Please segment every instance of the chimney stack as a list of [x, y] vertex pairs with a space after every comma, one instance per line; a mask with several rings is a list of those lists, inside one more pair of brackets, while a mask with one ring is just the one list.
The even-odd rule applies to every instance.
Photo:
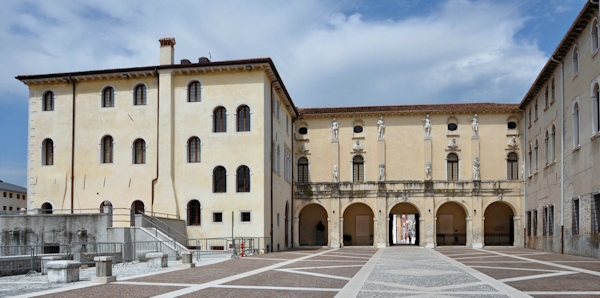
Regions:
[[171, 37], [167, 37], [169, 38], [163, 38], [159, 39], [160, 45], [160, 65], [173, 65], [174, 63], [174, 52], [175, 38]]

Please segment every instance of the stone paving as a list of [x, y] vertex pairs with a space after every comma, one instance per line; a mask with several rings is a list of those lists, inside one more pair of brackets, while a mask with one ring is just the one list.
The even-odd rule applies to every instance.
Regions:
[[204, 259], [196, 262], [196, 268], [184, 269], [177, 268], [181, 261], [169, 262], [169, 268], [150, 268], [144, 263], [113, 266], [113, 274], [117, 276], [117, 282], [104, 285], [93, 284], [89, 281], [95, 272], [95, 268], [81, 269], [81, 281], [64, 285], [48, 284], [45, 276], [17, 276], [0, 278], [0, 296], [33, 297], [491, 297], [600, 297], [600, 260], [562, 255], [525, 249], [508, 248], [474, 249], [459, 247], [445, 247], [433, 249], [426, 249], [413, 246], [378, 249], [367, 247], [335, 249], [295, 250], [252, 256], [238, 259]]

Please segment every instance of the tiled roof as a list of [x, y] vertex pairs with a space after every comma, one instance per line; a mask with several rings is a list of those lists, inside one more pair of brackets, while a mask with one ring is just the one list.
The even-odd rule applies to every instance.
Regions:
[[348, 107], [314, 108], [303, 108], [299, 109], [300, 115], [324, 114], [378, 113], [409, 112], [413, 113], [418, 112], [424, 113], [425, 112], [482, 112], [486, 111], [503, 112], [518, 112], [518, 104], [484, 103], [460, 103], [456, 104], [431, 104], [409, 105], [368, 106]]
[[27, 189], [26, 188], [15, 185], [14, 184], [6, 183], [0, 180], [0, 191], [6, 191], [18, 193], [27, 193]]

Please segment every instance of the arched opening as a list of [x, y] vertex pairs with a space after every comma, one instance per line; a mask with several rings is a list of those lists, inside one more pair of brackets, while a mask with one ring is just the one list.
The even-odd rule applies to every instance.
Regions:
[[419, 211], [415, 206], [409, 203], [399, 203], [392, 208], [389, 214], [389, 245], [399, 245], [403, 244], [408, 245], [419, 245], [419, 231], [420, 233], [419, 224]]
[[437, 217], [436, 224], [436, 243], [438, 246], [457, 245], [466, 245], [466, 213], [463, 207], [457, 203], [453, 202], [446, 202], [438, 210], [436, 216]]
[[102, 213], [112, 213], [112, 209], [113, 207], [111, 202], [107, 200], [106, 200], [102, 202], [99, 207], [99, 212]]
[[137, 200], [133, 202], [131, 206], [133, 214], [144, 214], [145, 210], [144, 206], [145, 207], [143, 202], [139, 200]]
[[284, 235], [285, 241], [285, 248], [288, 248], [289, 246], [289, 202], [286, 202], [284, 218], [285, 237]]
[[513, 245], [514, 241], [514, 224], [513, 220], [514, 214], [512, 209], [508, 204], [501, 202], [494, 202], [487, 207], [484, 213], [484, 245], [488, 246], [497, 245]]
[[53, 207], [51, 203], [45, 202], [47, 203], [42, 204], [41, 209], [42, 214], [53, 214]]
[[190, 226], [200, 226], [201, 224], [201, 205], [199, 201], [197, 200], [192, 200], [188, 202], [187, 209], [187, 225]]
[[353, 245], [373, 245], [374, 239], [374, 234], [373, 213], [370, 207], [362, 203], [356, 203], [347, 207], [343, 216], [343, 240], [344, 246]]
[[300, 246], [320, 246], [327, 245], [328, 241], [328, 229], [327, 212], [323, 207], [317, 204], [309, 204], [302, 209], [299, 215], [299, 226]]

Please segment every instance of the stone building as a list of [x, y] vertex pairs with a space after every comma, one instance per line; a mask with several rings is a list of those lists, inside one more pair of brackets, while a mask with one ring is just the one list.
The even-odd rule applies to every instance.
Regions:
[[[398, 235], [396, 218], [414, 218], [415, 245], [429, 247], [440, 245], [465, 245], [471, 247], [482, 247], [486, 245], [523, 245], [521, 160], [522, 156], [520, 125], [521, 114], [515, 104], [478, 103], [474, 104], [454, 104], [300, 109], [300, 116], [296, 123], [295, 173], [297, 177], [294, 189], [294, 231], [294, 245], [326, 245], [333, 247], [348, 245], [372, 245], [383, 247], [392, 244], [393, 235]], [[319, 235], [316, 228], [320, 221], [325, 227], [325, 235]]]
[[23, 208], [27, 208], [27, 189], [16, 185], [4, 182], [0, 180], [0, 206], [2, 206], [0, 210], [0, 214], [11, 214], [16, 213]]
[[520, 106], [524, 114], [525, 123], [523, 147], [526, 153], [526, 170], [524, 207], [526, 214], [526, 247], [537, 249], [600, 258], [600, 230], [600, 145], [599, 88], [600, 84], [599, 27], [598, 3], [587, 2], [523, 99]]

